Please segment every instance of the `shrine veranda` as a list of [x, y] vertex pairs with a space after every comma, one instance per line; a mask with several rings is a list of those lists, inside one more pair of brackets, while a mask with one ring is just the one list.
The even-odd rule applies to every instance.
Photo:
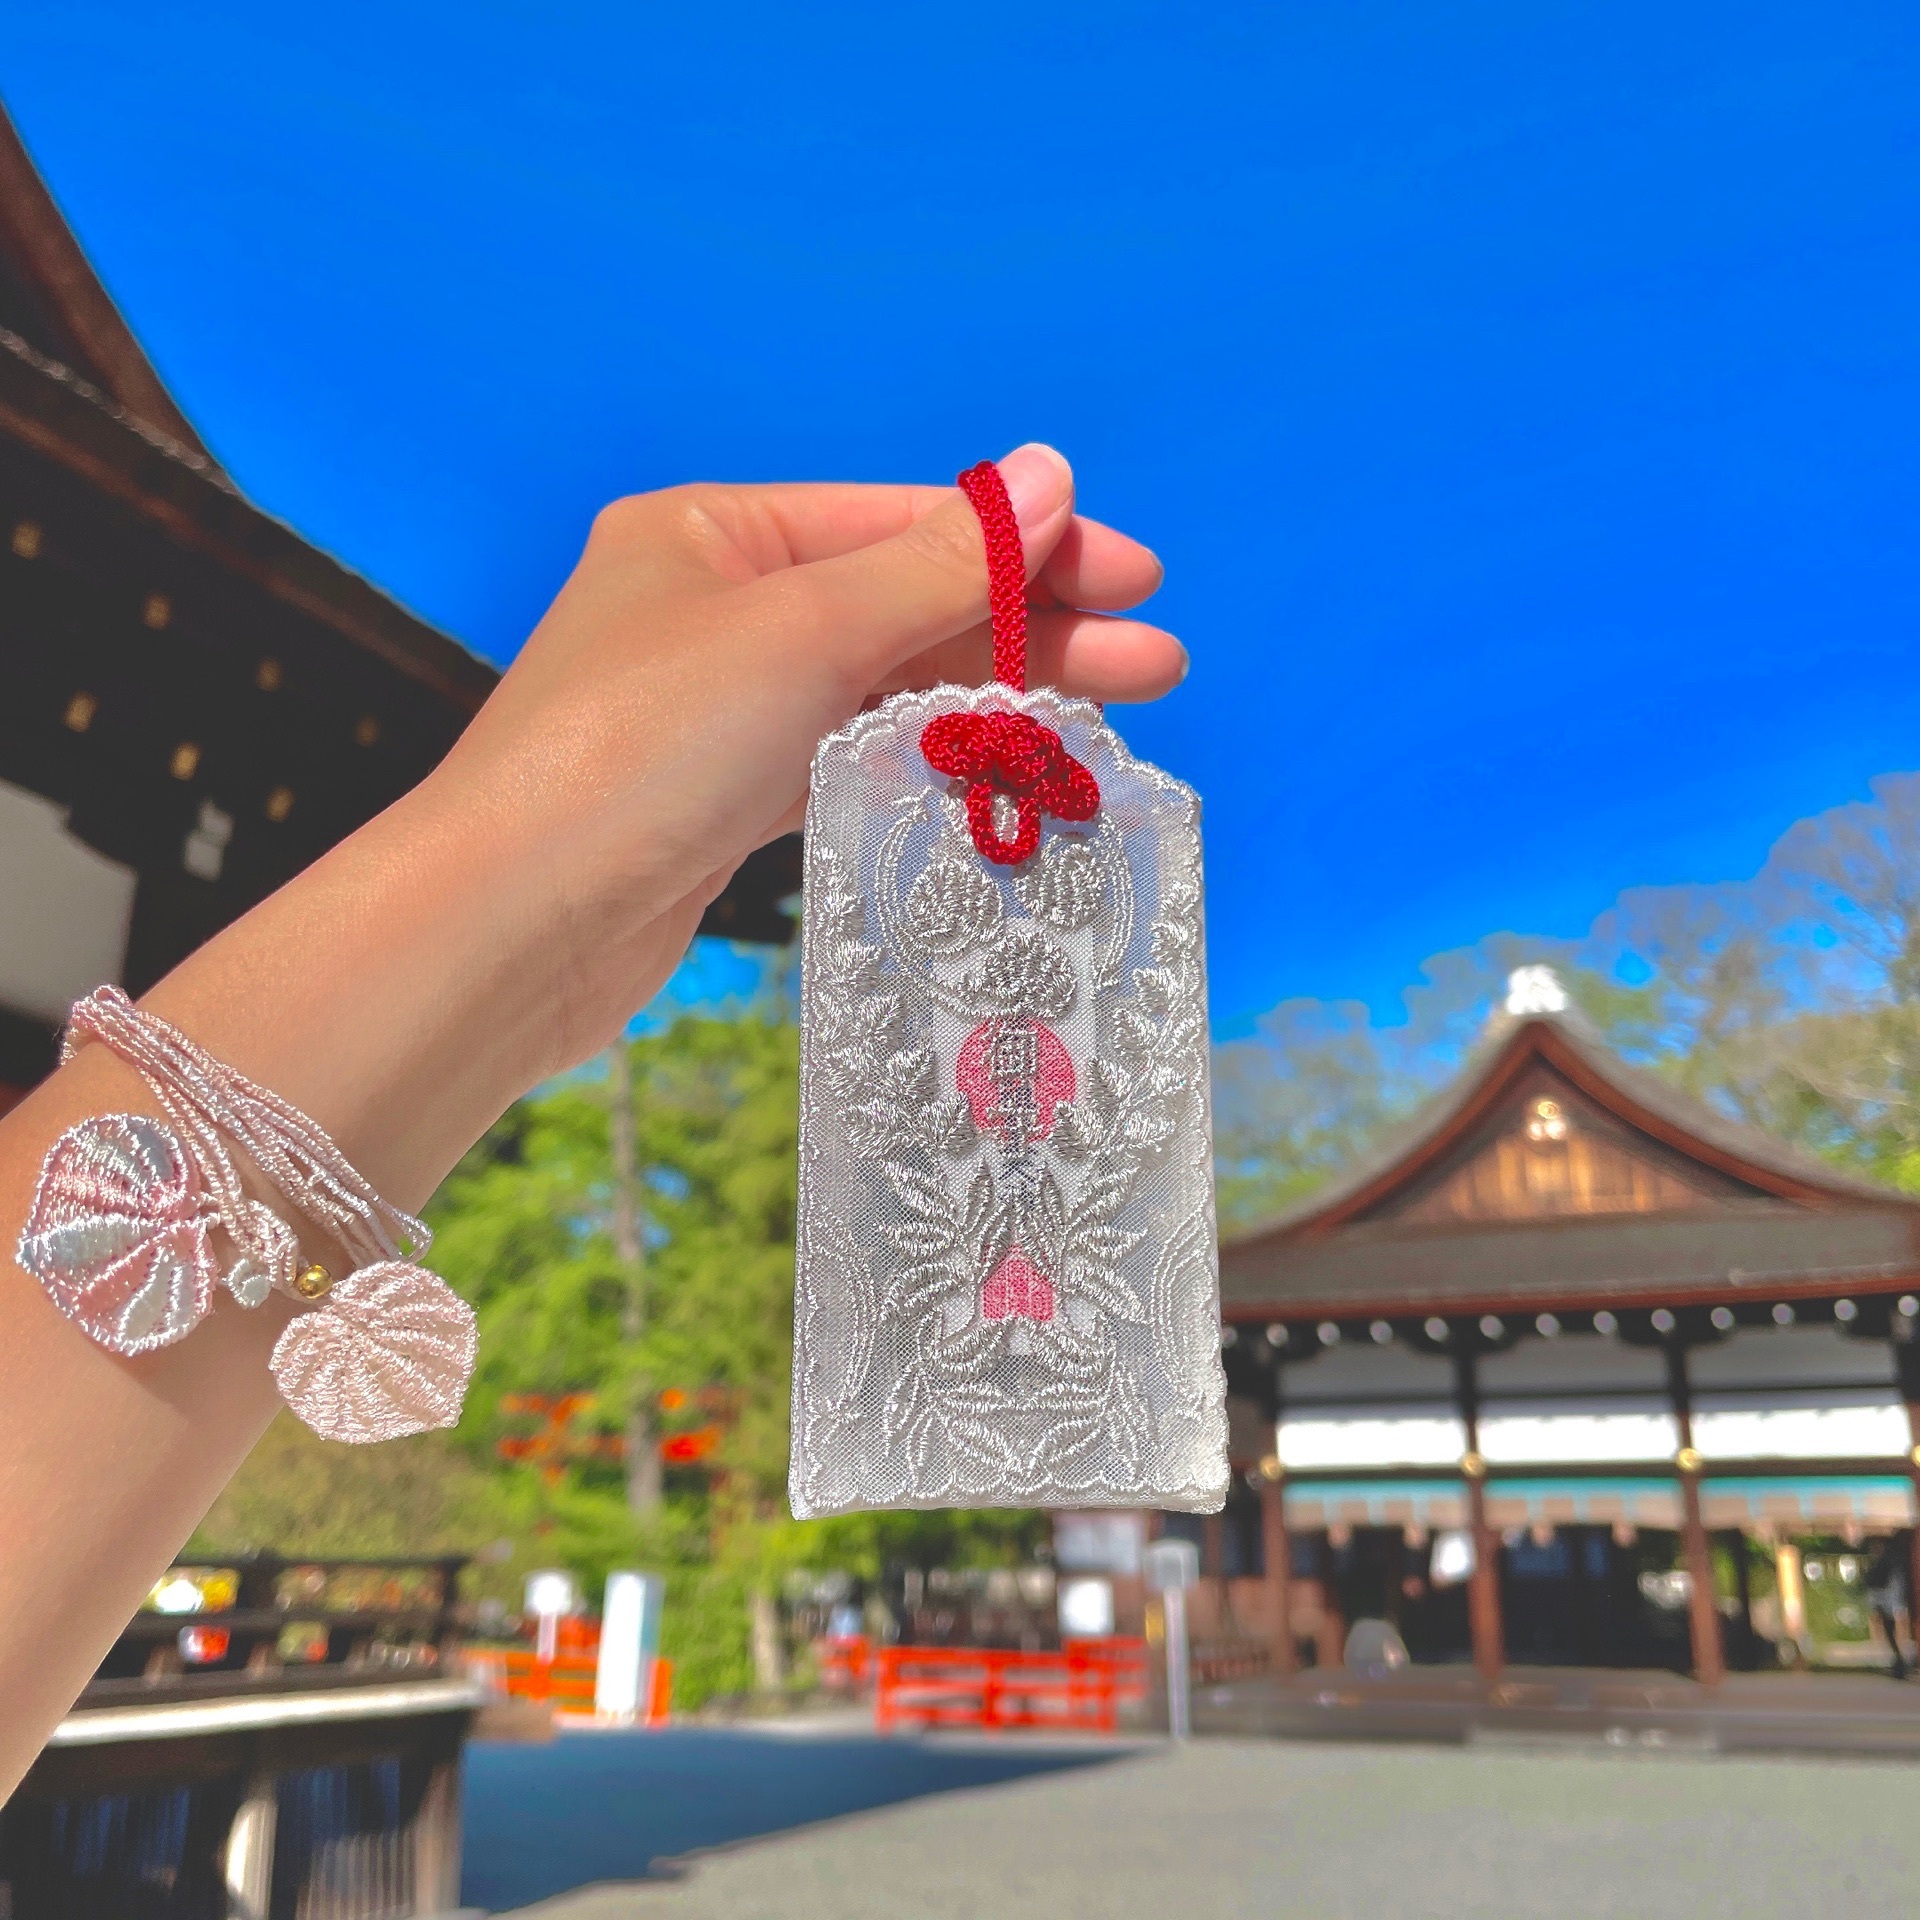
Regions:
[[[1513, 1662], [1680, 1667], [1703, 1679], [1809, 1652], [1802, 1542], [1837, 1537], [1862, 1567], [1913, 1529], [1920, 1461], [1920, 1204], [1755, 1135], [1610, 1053], [1573, 1013], [1501, 1015], [1461, 1077], [1367, 1165], [1289, 1214], [1222, 1246], [1223, 1326], [1234, 1472], [1227, 1512], [1203, 1523], [1203, 1625], [1223, 1642], [1262, 1642], [1276, 1671], [1337, 1662], [1353, 1614], [1381, 1615], [1398, 1627], [1416, 1662], [1471, 1659], [1489, 1680]], [[1773, 1594], [1753, 1594], [1754, 1542], [1774, 1552]], [[1734, 1593], [1715, 1593], [1714, 1543], [1733, 1564]]]

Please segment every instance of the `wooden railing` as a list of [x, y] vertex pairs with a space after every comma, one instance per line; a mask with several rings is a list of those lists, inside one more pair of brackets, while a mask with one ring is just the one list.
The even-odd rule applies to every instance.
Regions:
[[[464, 1656], [468, 1671], [499, 1695], [550, 1704], [556, 1713], [589, 1716], [595, 1712], [596, 1658], [561, 1651], [553, 1660], [542, 1660], [535, 1651], [521, 1648], [480, 1647], [467, 1649]], [[648, 1726], [664, 1725], [670, 1719], [673, 1662], [657, 1658], [651, 1664], [648, 1692], [642, 1723]]]
[[1193, 1678], [1198, 1684], [1208, 1685], [1257, 1677], [1269, 1671], [1272, 1663], [1271, 1651], [1264, 1643], [1249, 1641], [1202, 1642], [1193, 1648], [1190, 1664]]
[[824, 1636], [813, 1644], [819, 1686], [832, 1691], [857, 1692], [863, 1689], [873, 1677], [873, 1645], [865, 1635], [850, 1636]]
[[883, 1734], [904, 1723], [930, 1727], [965, 1727], [991, 1730], [1024, 1729], [1110, 1733], [1117, 1731], [1120, 1705], [1143, 1696], [1145, 1688], [1145, 1642], [1117, 1639], [1067, 1642], [1057, 1653], [973, 1648], [883, 1647], [876, 1654], [875, 1724]]
[[457, 1586], [462, 1557], [301, 1558], [251, 1554], [196, 1557], [175, 1566], [124, 1630], [80, 1699], [80, 1707], [159, 1703], [309, 1686], [380, 1684], [437, 1677], [452, 1669], [461, 1634]]

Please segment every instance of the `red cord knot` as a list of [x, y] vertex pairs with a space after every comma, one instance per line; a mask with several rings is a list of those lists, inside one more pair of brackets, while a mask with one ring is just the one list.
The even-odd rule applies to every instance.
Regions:
[[[996, 864], [1014, 866], [1026, 861], [1038, 848], [1042, 813], [1073, 823], [1093, 819], [1100, 806], [1099, 787], [1091, 771], [1067, 752], [1058, 733], [1023, 713], [1000, 712], [940, 714], [928, 723], [921, 736], [921, 751], [936, 771], [967, 781], [966, 807], [972, 838], [981, 855]], [[996, 798], [1004, 794], [1016, 804], [1016, 825], [1011, 837], [1003, 836], [996, 818]]]

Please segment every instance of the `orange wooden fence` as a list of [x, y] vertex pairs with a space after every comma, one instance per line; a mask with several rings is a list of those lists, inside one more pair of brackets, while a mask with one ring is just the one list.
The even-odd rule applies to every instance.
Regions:
[[813, 1644], [819, 1683], [830, 1690], [857, 1691], [864, 1687], [873, 1675], [871, 1642], [864, 1636], [824, 1636]]
[[[596, 1659], [562, 1652], [552, 1661], [542, 1661], [533, 1650], [514, 1648], [469, 1648], [464, 1655], [470, 1669], [504, 1695], [549, 1703], [556, 1712], [591, 1715], [594, 1711]], [[673, 1664], [657, 1657], [652, 1663], [644, 1723], [649, 1726], [664, 1725], [670, 1717]]]
[[1067, 1642], [1058, 1652], [1026, 1652], [1002, 1649], [883, 1647], [876, 1652], [875, 1728], [884, 1734], [904, 1722], [931, 1727], [1024, 1728], [1111, 1733], [1117, 1730], [1119, 1705], [1142, 1696], [1145, 1686], [1145, 1644], [1141, 1640], [1117, 1639]]

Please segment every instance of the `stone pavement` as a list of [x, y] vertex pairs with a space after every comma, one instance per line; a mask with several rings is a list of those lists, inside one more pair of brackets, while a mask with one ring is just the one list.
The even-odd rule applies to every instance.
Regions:
[[[1911, 1765], [1878, 1760], [1737, 1758], [1559, 1749], [1378, 1747], [1209, 1739], [1180, 1750], [1136, 1747], [1105, 1765], [1073, 1767], [915, 1799], [687, 1859], [676, 1879], [592, 1888], [524, 1909], [519, 1920], [1034, 1920], [1536, 1920], [1786, 1919], [1833, 1911], [1853, 1920], [1887, 1920], [1920, 1911], [1920, 1776]], [[931, 1741], [898, 1743], [902, 1754], [948, 1746]]]

